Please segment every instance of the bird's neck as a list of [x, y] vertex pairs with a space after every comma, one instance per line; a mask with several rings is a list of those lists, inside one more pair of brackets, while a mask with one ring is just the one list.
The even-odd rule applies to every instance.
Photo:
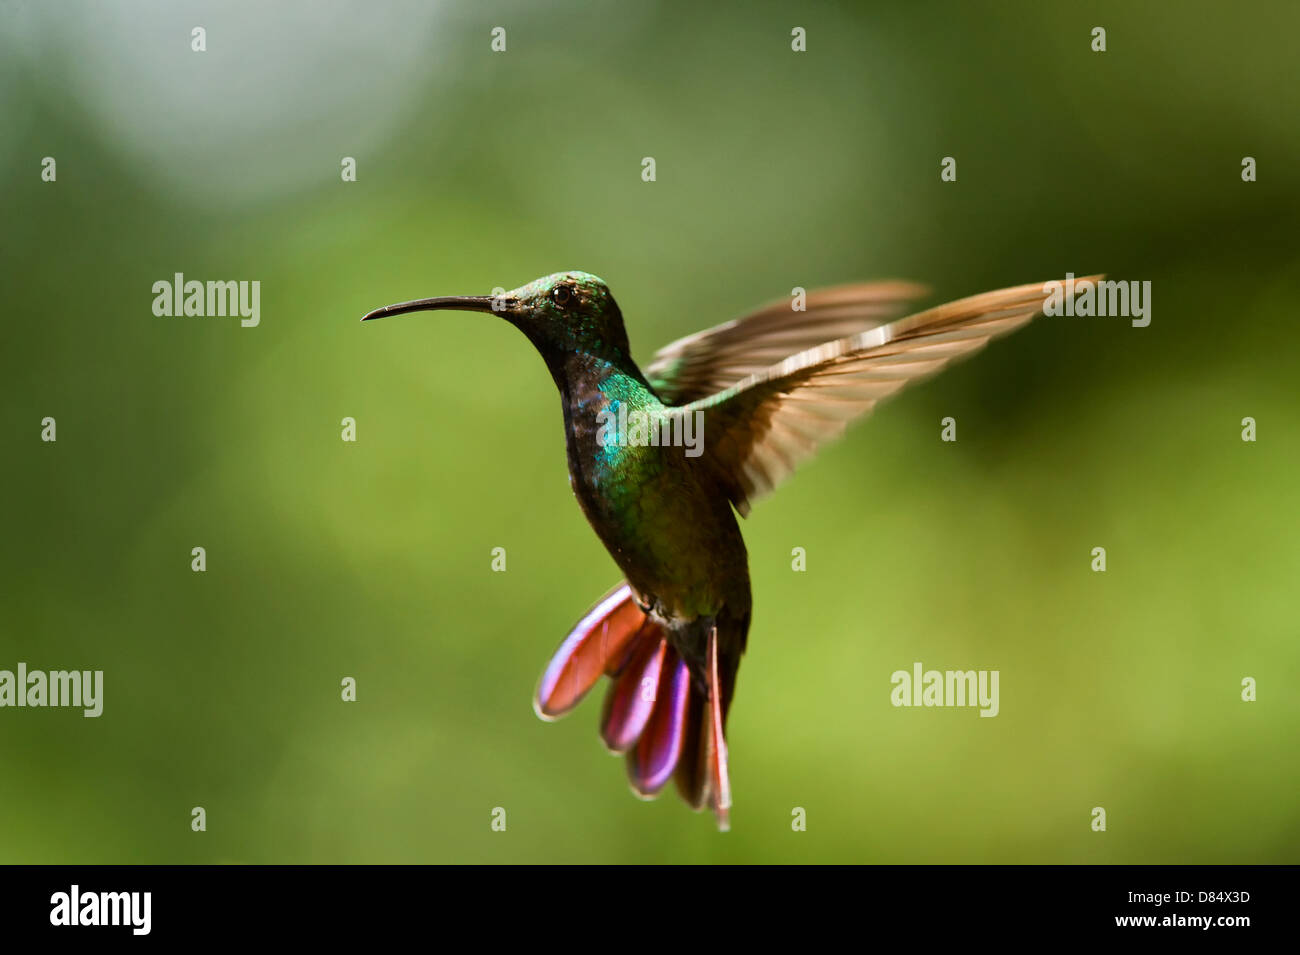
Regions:
[[660, 403], [635, 362], [625, 355], [599, 356], [584, 352], [571, 352], [547, 363], [562, 397], [566, 418], [566, 425], [572, 425], [570, 418], [588, 417], [592, 418], [615, 402], [624, 402], [638, 408]]
[[651, 412], [664, 407], [640, 371], [630, 359], [622, 361], [575, 352], [551, 370], [561, 393], [568, 458], [575, 491], [594, 526], [599, 520], [595, 497], [602, 493], [603, 475], [607, 467], [616, 466], [619, 456], [616, 448], [612, 451], [603, 444], [602, 436], [610, 422], [622, 412], [641, 411]]

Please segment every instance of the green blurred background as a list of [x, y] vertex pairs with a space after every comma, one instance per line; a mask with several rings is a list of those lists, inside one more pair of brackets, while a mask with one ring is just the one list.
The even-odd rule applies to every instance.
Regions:
[[[942, 862], [1295, 862], [1300, 854], [1296, 590], [1300, 572], [1295, 306], [1300, 262], [1295, 3], [953, 3], [829, 5], [302, 3], [159, 3], [7, 3], [0, 12], [4, 442], [0, 667], [104, 669], [105, 711], [0, 709], [0, 860], [8, 862], [833, 861]], [[1151, 326], [1135, 330], [1124, 318], [1045, 319], [888, 404], [759, 506], [746, 523], [756, 614], [731, 720], [735, 829], [723, 837], [671, 796], [640, 804], [596, 739], [597, 700], [555, 726], [536, 720], [529, 699], [543, 664], [573, 622], [619, 575], [571, 499], [555, 387], [526, 341], [505, 323], [453, 313], [357, 324], [370, 307], [429, 294], [482, 294], [569, 267], [601, 274], [621, 302], [637, 356], [801, 287], [897, 275], [929, 283], [935, 302], [1075, 271], [1153, 282]], [[920, 660], [928, 668], [999, 668], [1002, 713], [891, 707], [889, 674]], [[187, 278], [260, 280], [262, 322], [153, 316], [153, 281]], [[958, 443], [939, 442], [942, 416], [958, 418]], [[941, 157], [957, 158], [958, 182], [940, 182]], [[42, 417], [57, 418], [57, 444], [39, 441]], [[1092, 547], [1107, 547], [1109, 571], [1090, 571]], [[490, 572], [491, 548], [507, 548], [508, 572]], [[507, 28], [507, 53], [489, 51], [492, 27]], [[358, 702], [340, 702], [342, 677], [357, 678]], [[191, 572], [191, 547], [207, 548], [208, 572]], [[1258, 159], [1258, 182], [1240, 180], [1242, 156]], [[341, 182], [341, 157], [356, 157], [358, 182]], [[206, 807], [208, 831], [190, 831], [191, 807]], [[193, 26], [206, 27], [208, 52], [189, 50]], [[807, 53], [790, 52], [792, 27], [807, 29]], [[1092, 807], [1108, 810], [1108, 832], [1090, 831]], [[40, 181], [43, 156], [57, 158], [57, 183]], [[357, 443], [340, 441], [342, 417], [357, 419]], [[791, 572], [793, 546], [807, 548], [807, 573]], [[658, 182], [640, 180], [643, 156], [656, 157]], [[1258, 420], [1258, 442], [1241, 441], [1242, 417]], [[1245, 676], [1258, 680], [1258, 702], [1239, 700]], [[1096, 25], [1108, 29], [1106, 53], [1089, 49]], [[791, 832], [794, 806], [807, 809], [807, 832]]]

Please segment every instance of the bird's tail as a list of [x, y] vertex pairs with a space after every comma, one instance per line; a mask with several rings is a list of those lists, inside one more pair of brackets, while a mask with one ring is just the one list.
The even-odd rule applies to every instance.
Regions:
[[630, 783], [637, 796], [654, 799], [672, 777], [685, 801], [697, 810], [707, 805], [714, 811], [720, 829], [727, 829], [731, 802], [725, 734], [725, 701], [719, 680], [716, 636], [709, 638], [707, 689], [699, 685], [659, 624], [644, 614], [625, 582], [606, 595], [583, 617], [557, 650], [543, 674], [534, 698], [535, 711], [543, 720], [556, 720], [574, 708], [603, 674], [611, 679], [601, 715], [601, 737], [609, 750], [625, 756]]

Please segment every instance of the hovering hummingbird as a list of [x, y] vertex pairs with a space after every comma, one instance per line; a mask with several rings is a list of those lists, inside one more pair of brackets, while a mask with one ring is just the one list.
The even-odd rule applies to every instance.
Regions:
[[[631, 787], [640, 797], [653, 798], [673, 777], [683, 798], [696, 810], [708, 805], [725, 831], [731, 805], [725, 725], [752, 616], [747, 552], [736, 520], [808, 458], [883, 398], [1040, 315], [1050, 293], [1043, 283], [992, 291], [900, 318], [925, 289], [900, 281], [845, 285], [808, 293], [801, 311], [789, 299], [667, 345], [643, 371], [632, 358], [622, 314], [604, 281], [584, 271], [555, 273], [499, 296], [429, 298], [379, 308], [362, 321], [422, 310], [459, 310], [495, 313], [522, 331], [542, 356], [561, 394], [571, 486], [587, 519], [626, 578], [597, 602], [565, 638], [542, 675], [533, 703], [538, 716], [551, 721], [571, 711], [603, 675], [611, 679], [601, 715], [601, 735], [608, 749], [625, 755]], [[683, 434], [692, 415], [701, 441], [692, 454], [672, 442], [632, 442], [621, 430], [612, 441], [608, 421], [635, 413], [659, 435]], [[1073, 280], [1075, 294], [1099, 277]]]

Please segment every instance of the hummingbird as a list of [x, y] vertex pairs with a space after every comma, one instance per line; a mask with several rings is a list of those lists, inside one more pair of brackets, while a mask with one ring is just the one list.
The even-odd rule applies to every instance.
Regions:
[[[644, 370], [634, 361], [620, 308], [603, 280], [585, 271], [563, 271], [495, 296], [434, 297], [387, 306], [364, 315], [362, 322], [419, 311], [452, 310], [492, 313], [518, 328], [540, 354], [560, 392], [569, 477], [578, 504], [625, 578], [591, 607], [562, 642], [541, 676], [532, 702], [539, 717], [552, 721], [570, 712], [603, 676], [610, 680], [600, 718], [600, 734], [608, 750], [624, 755], [631, 789], [642, 798], [654, 798], [671, 780], [692, 809], [712, 809], [719, 829], [727, 830], [732, 806], [726, 725], [752, 617], [747, 552], [737, 519], [855, 420], [869, 413], [879, 401], [1035, 319], [1065, 283], [1037, 283], [996, 290], [907, 314], [926, 289], [914, 283], [894, 280], [842, 285], [808, 292], [674, 342], [659, 350]], [[1072, 281], [1067, 297], [1098, 281], [1094, 276]], [[694, 433], [694, 447], [672, 439]]]

